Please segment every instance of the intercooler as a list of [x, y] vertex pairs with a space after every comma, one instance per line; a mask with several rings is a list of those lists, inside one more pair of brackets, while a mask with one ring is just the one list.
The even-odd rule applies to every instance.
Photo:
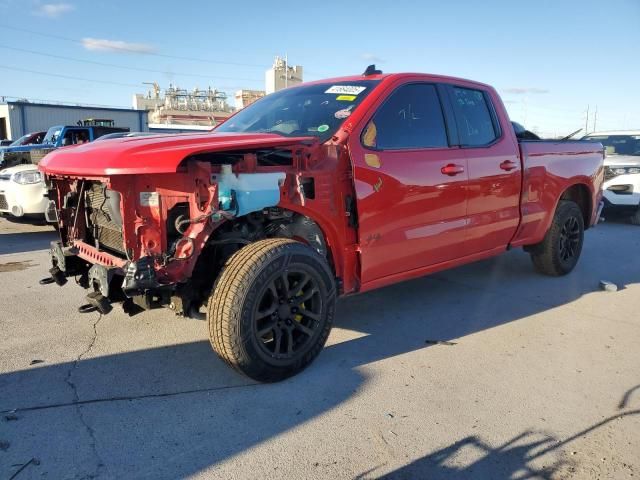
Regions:
[[101, 249], [106, 249], [124, 255], [125, 251], [123, 235], [122, 222], [120, 211], [120, 194], [112, 190], [108, 190], [104, 184], [98, 183], [93, 183], [86, 188], [85, 197], [87, 227], [88, 241], [95, 244], [96, 248]]

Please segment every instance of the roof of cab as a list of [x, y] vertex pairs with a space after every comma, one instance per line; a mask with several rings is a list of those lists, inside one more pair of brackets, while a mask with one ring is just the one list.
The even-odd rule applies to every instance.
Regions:
[[420, 77], [427, 81], [447, 83], [458, 82], [469, 84], [473, 84], [485, 88], [494, 88], [489, 85], [481, 82], [463, 78], [436, 74], [412, 72], [403, 72], [401, 73], [387, 73], [368, 75], [355, 75], [322, 79], [302, 83], [291, 87], [292, 88], [307, 85], [332, 83], [364, 81], [371, 80], [390, 80], [395, 79]]

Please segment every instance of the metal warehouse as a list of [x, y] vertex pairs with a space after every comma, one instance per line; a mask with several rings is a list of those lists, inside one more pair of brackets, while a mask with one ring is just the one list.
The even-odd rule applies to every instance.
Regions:
[[0, 105], [0, 138], [16, 139], [30, 132], [45, 131], [50, 127], [56, 125], [75, 125], [80, 121], [91, 118], [109, 119], [114, 120], [116, 127], [127, 127], [132, 131], [148, 131], [147, 110], [142, 110], [104, 107], [92, 107], [35, 103], [23, 101], [15, 101]]

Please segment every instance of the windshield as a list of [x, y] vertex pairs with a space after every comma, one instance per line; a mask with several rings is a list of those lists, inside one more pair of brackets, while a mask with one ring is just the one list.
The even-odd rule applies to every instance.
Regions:
[[287, 89], [268, 95], [245, 108], [215, 129], [214, 132], [238, 132], [273, 133], [285, 136], [316, 136], [323, 142], [331, 138], [343, 122], [380, 81], [363, 80], [307, 85]]
[[19, 146], [23, 145], [23, 141], [24, 143], [31, 135], [32, 134], [28, 134], [21, 137], [10, 144], [10, 146]]
[[592, 141], [602, 143], [605, 148], [607, 155], [627, 155], [640, 156], [640, 135], [597, 135], [595, 136], [591, 136], [583, 137], [583, 140]]
[[52, 127], [48, 130], [42, 143], [49, 144], [55, 144], [62, 130], [62, 127], [58, 126], [56, 127]]

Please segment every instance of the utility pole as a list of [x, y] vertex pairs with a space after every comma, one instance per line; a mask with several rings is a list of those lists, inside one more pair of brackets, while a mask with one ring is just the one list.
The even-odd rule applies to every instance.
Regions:
[[288, 86], [288, 55], [289, 54], [285, 53], [285, 57], [284, 61], [285, 65], [285, 88], [289, 87]]
[[597, 104], [595, 110], [594, 115], [593, 130], [594, 132], [597, 131], [596, 125], [597, 123], [597, 119], [598, 109]]
[[585, 128], [585, 132], [583, 133], [587, 134], [588, 132], [589, 113], [589, 104], [587, 107], [586, 113]]

